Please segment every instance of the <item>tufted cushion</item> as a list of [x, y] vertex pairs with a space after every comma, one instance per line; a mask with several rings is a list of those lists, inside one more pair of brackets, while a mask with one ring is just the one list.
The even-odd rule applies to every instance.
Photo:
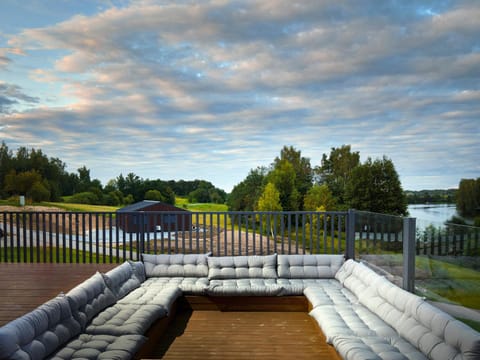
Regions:
[[315, 285], [313, 286], [308, 286], [303, 292], [313, 308], [324, 305], [348, 305], [357, 304], [358, 300], [348, 289], [335, 286], [321, 286]]
[[342, 265], [344, 261], [344, 255], [330, 255], [323, 254], [319, 255], [278, 255], [278, 277], [291, 279], [296, 278], [306, 279], [307, 278], [313, 278], [317, 279], [322, 278], [334, 278], [336, 273]]
[[106, 284], [102, 275], [98, 272], [91, 277], [75, 287], [66, 294], [71, 307], [73, 316], [78, 320], [82, 327], [83, 330], [91, 319], [104, 309], [109, 306], [115, 303], [116, 299], [115, 295]]
[[103, 334], [116, 336], [130, 334], [134, 334], [143, 335], [155, 321], [166, 316], [166, 311], [162, 306], [156, 305], [148, 305], [116, 304], [99, 313], [87, 327], [85, 332], [89, 334]]
[[208, 273], [208, 266], [207, 262], [208, 254], [174, 254], [170, 255], [164, 254], [155, 255], [147, 254], [143, 254], [142, 256], [145, 267], [146, 277], [207, 277]]
[[347, 288], [358, 297], [360, 298], [363, 292], [367, 291], [372, 283], [377, 280], [383, 278], [383, 277], [376, 273], [365, 265], [361, 263], [356, 262], [352, 260], [348, 260], [339, 270], [335, 277], [341, 284]]
[[333, 343], [333, 339], [337, 336], [358, 336], [362, 337], [369, 336], [377, 336], [393, 337], [397, 336], [397, 332], [376, 315], [363, 306], [355, 304], [349, 305], [329, 305], [319, 306], [313, 309], [310, 314], [318, 323], [326, 337], [327, 343]]
[[338, 336], [333, 340], [333, 344], [340, 355], [344, 359], [361, 360], [365, 359], [372, 360], [425, 360], [428, 358], [409, 343], [399, 337], [387, 338], [376, 336], [361, 337], [343, 336]]
[[172, 307], [174, 302], [183, 294], [180, 288], [176, 286], [158, 287], [151, 284], [153, 286], [145, 286], [137, 288], [125, 297], [117, 302], [117, 304], [128, 305], [128, 304], [137, 305], [155, 305], [162, 306], [168, 314]]
[[116, 296], [117, 299], [121, 299], [131, 291], [139, 287], [140, 285], [145, 279], [143, 268], [143, 263], [139, 262], [125, 261], [124, 263], [116, 267], [105, 274], [104, 275], [104, 279], [106, 283]]
[[276, 266], [277, 256], [275, 253], [274, 255], [260, 256], [236, 256], [214, 257], [208, 257], [208, 265], [209, 269], [208, 274], [208, 279], [231, 279], [254, 278], [274, 279], [277, 278]]
[[97, 335], [81, 334], [79, 337], [67, 344], [50, 359], [55, 360], [69, 359], [88, 360], [125, 360], [132, 359], [146, 340], [145, 336], [137, 335], [124, 335], [120, 336], [102, 335]]
[[201, 278], [189, 277], [156, 277], [147, 279], [143, 284], [142, 282], [141, 288], [154, 287], [156, 292], [166, 287], [178, 287], [184, 294], [189, 295], [205, 295], [206, 290], [209, 285], [209, 279], [205, 277]]
[[341, 288], [341, 285], [336, 280], [330, 279], [293, 279], [277, 278], [277, 284], [283, 287], [282, 295], [288, 296], [289, 295], [303, 295], [305, 289], [310, 286], [317, 286], [321, 287], [323, 286], [330, 287]]
[[66, 343], [73, 337], [79, 334], [81, 330], [80, 324], [73, 318], [68, 301], [64, 296], [59, 296], [43, 304], [31, 312], [20, 317], [0, 328], [0, 359], [42, 359], [54, 352], [60, 346]]
[[275, 279], [262, 279], [255, 278], [251, 279], [236, 279], [214, 280], [210, 280], [210, 285], [207, 290], [207, 294], [211, 296], [272, 296], [281, 295], [282, 290], [283, 290], [281, 286], [277, 285]]

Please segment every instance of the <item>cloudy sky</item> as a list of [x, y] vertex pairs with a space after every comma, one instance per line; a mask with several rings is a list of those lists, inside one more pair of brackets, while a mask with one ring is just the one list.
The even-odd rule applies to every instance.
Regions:
[[353, 151], [359, 151], [362, 159], [386, 156], [393, 161], [405, 189], [414, 190], [457, 187], [460, 179], [480, 177], [480, 8], [478, 0], [386, 1], [329, 0], [305, 1], [185, 1], [1, 0], [0, 5], [0, 138], [14, 151], [20, 146], [39, 148], [49, 156], [60, 158], [71, 172], [84, 165], [104, 184], [110, 179], [132, 172], [145, 179], [204, 179], [227, 191], [246, 177], [250, 169], [270, 164], [284, 145], [294, 146], [316, 166], [331, 148], [350, 143]]

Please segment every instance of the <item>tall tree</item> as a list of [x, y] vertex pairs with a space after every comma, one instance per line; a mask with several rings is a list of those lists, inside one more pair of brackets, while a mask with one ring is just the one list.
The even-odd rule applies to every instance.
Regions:
[[256, 207], [258, 211], [282, 211], [282, 207], [280, 201], [280, 194], [274, 184], [270, 182], [265, 187], [259, 199]]
[[282, 162], [287, 161], [292, 165], [295, 173], [295, 183], [294, 185], [300, 197], [299, 210], [302, 210], [303, 204], [303, 199], [309, 190], [312, 186], [313, 175], [313, 171], [310, 163], [310, 159], [302, 156], [300, 150], [296, 150], [293, 146], [284, 146], [280, 153], [280, 157], [276, 157], [273, 164], [273, 168], [275, 169], [282, 166]]
[[401, 185], [399, 178], [392, 161], [384, 156], [382, 159], [377, 159], [374, 161], [370, 158], [363, 164], [354, 168], [347, 182], [345, 196], [348, 206], [354, 209], [394, 215], [407, 215], [407, 204], [406, 197]]
[[321, 164], [321, 166], [315, 168], [315, 173], [319, 178], [319, 182], [328, 186], [339, 205], [345, 205], [345, 196], [346, 186], [349, 178], [351, 178], [352, 172], [360, 163], [360, 157], [359, 152], [351, 152], [351, 145], [343, 145], [339, 148], [332, 147], [329, 156], [323, 153]]
[[[272, 211], [282, 211], [282, 207], [280, 201], [280, 194], [279, 192], [273, 183], [269, 182], [265, 187], [259, 199], [256, 207], [258, 211], [265, 211], [269, 212]], [[267, 226], [272, 236], [274, 236], [275, 223], [273, 214], [265, 214], [261, 216], [262, 218], [261, 225], [267, 227]], [[259, 219], [257, 216], [257, 220]]]
[[296, 187], [296, 173], [294, 167], [288, 160], [285, 159], [280, 161], [270, 173], [269, 173], [267, 178], [269, 182], [273, 183], [280, 194], [280, 202], [284, 211], [295, 211], [299, 210], [301, 201], [301, 196]]
[[456, 207], [460, 215], [466, 217], [474, 217], [480, 206], [480, 178], [477, 178], [477, 180], [473, 179], [461, 179], [457, 195]]

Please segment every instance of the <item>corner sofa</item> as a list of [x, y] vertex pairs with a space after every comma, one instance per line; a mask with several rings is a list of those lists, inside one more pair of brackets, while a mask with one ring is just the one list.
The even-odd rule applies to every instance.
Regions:
[[408, 359], [412, 360], [423, 359], [480, 359], [480, 334], [415, 295], [402, 290], [363, 264], [352, 260], [345, 261], [343, 255], [282, 255], [214, 257], [209, 254], [190, 254], [158, 255], [144, 254], [141, 262], [128, 261], [104, 274], [97, 273], [64, 295], [60, 295], [27, 314], [0, 328], [0, 359], [132, 359], [146, 342], [149, 329], [158, 321], [167, 318], [178, 298], [183, 295], [195, 295], [211, 297], [230, 296], [280, 296], [303, 295], [308, 299], [310, 314], [316, 321], [330, 343], [344, 359]]

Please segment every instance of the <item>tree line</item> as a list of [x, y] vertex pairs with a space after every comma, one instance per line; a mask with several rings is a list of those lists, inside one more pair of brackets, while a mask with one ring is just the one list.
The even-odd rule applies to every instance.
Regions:
[[251, 169], [247, 177], [233, 188], [228, 198], [229, 209], [236, 211], [249, 211], [253, 210], [264, 211], [295, 211], [302, 210], [315, 211], [355, 209], [397, 215], [407, 215], [407, 200], [393, 163], [390, 159], [384, 156], [380, 159], [374, 159], [369, 158], [361, 164], [359, 152], [352, 151], [350, 145], [344, 145], [338, 148], [333, 147], [328, 155], [323, 153], [320, 165], [312, 167], [310, 159], [302, 156], [300, 151], [291, 146], [284, 146], [279, 156], [274, 159], [270, 166]]
[[156, 200], [175, 205], [175, 196], [187, 197], [190, 202], [200, 202], [225, 203], [227, 196], [225, 191], [215, 187], [212, 183], [202, 180], [185, 181], [144, 179], [133, 173], [125, 175], [121, 174], [103, 186], [99, 179], [91, 179], [90, 170], [84, 166], [78, 169], [76, 173], [71, 173], [66, 170], [66, 164], [58, 158], [49, 157], [40, 150], [21, 147], [15, 152], [9, 149], [3, 141], [0, 147], [0, 199], [6, 199], [23, 195], [31, 202], [52, 201], [62, 201], [66, 196], [70, 202], [92, 204], [100, 204], [117, 206], [129, 204], [143, 200]]

